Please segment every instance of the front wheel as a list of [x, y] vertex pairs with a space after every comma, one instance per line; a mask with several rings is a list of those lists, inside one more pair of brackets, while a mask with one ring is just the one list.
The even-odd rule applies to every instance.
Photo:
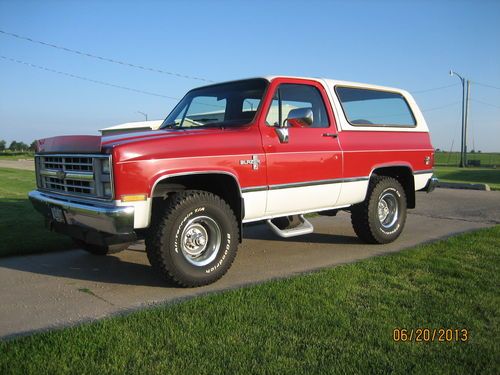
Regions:
[[221, 198], [209, 192], [193, 190], [187, 190], [173, 195], [166, 203], [154, 216], [152, 225], [146, 237], [146, 251], [151, 265], [168, 281], [183, 287], [193, 287], [205, 285], [216, 281], [226, 273], [235, 258], [238, 246], [239, 230], [235, 216], [229, 205]]
[[368, 189], [367, 196], [364, 202], [354, 205], [351, 209], [351, 219], [354, 231], [364, 242], [381, 244], [391, 242], [398, 238], [402, 231], [406, 220], [406, 211], [407, 207], [406, 196], [403, 188], [399, 182], [394, 178], [385, 176], [376, 176], [370, 182]]

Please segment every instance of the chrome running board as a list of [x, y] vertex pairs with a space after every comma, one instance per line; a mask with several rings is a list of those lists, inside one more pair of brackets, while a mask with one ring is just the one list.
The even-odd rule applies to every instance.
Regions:
[[272, 219], [267, 220], [267, 224], [274, 233], [281, 237], [286, 238], [313, 233], [314, 229], [313, 225], [302, 215], [294, 215], [294, 218], [298, 219], [298, 224], [290, 228], [285, 229], [281, 229], [272, 222]]

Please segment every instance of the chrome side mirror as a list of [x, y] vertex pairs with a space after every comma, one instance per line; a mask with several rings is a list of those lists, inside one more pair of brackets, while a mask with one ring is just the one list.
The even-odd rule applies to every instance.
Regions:
[[313, 112], [311, 108], [297, 108], [291, 110], [288, 115], [288, 116], [283, 125], [287, 124], [289, 126], [295, 124], [302, 126], [309, 126], [313, 124], [314, 119]]
[[288, 143], [289, 141], [289, 131], [288, 127], [275, 127], [275, 131], [279, 139], [280, 143]]
[[297, 108], [290, 111], [287, 118], [283, 122], [283, 123], [275, 127], [275, 130], [281, 143], [289, 143], [289, 127], [294, 125], [302, 127], [312, 125], [314, 120], [313, 111], [309, 108]]

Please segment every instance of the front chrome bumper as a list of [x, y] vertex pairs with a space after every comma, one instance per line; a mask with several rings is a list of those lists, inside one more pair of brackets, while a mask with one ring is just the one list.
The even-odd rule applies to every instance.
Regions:
[[123, 207], [98, 205], [79, 203], [69, 200], [63, 199], [59, 199], [35, 190], [28, 194], [30, 200], [35, 208], [48, 220], [71, 226], [77, 226], [115, 235], [128, 234], [132, 233], [134, 229], [134, 207]]
[[437, 186], [439, 181], [436, 177], [432, 176], [428, 181], [426, 185], [423, 190], [424, 191], [425, 191], [428, 193], [432, 192]]

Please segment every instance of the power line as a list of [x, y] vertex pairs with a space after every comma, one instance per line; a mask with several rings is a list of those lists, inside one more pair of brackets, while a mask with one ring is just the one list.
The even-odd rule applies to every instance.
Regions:
[[0, 58], [30, 67], [69, 77], [93, 83], [115, 88], [126, 90], [147, 95], [165, 98], [174, 100], [178, 101], [180, 99], [178, 98], [164, 95], [156, 93], [143, 90], [115, 84], [103, 81], [93, 79], [77, 75], [56, 70], [42, 66], [30, 63], [12, 58], [1, 55], [0, 54]]
[[490, 88], [500, 90], [500, 87], [495, 86], [491, 85], [478, 82], [474, 81], [471, 82], [474, 83], [474, 84]]
[[425, 109], [421, 110], [421, 112], [428, 112], [437, 110], [449, 107], [455, 105], [459, 103], [459, 101], [455, 101], [441, 106]]
[[486, 102], [479, 100], [471, 98], [470, 100], [478, 103], [482, 103], [481, 104], [493, 107], [498, 108], [500, 109], [500, 106]]
[[158, 73], [169, 75], [181, 78], [189, 79], [207, 82], [214, 82], [214, 81], [199, 77], [182, 74], [163, 70], [155, 68], [148, 67], [114, 59], [97, 55], [82, 51], [73, 49], [42, 41], [23, 36], [13, 33], [8, 32], [0, 29], [0, 33], [9, 36], [22, 40], [28, 41], [32, 43], [39, 44], [45, 46], [72, 53], [112, 63], [148, 71]]
[[460, 84], [454, 83], [456, 84], [451, 84], [449, 85], [432, 88], [420, 90], [414, 91], [412, 91], [410, 92], [414, 94], [419, 93], [423, 93], [440, 90], [452, 87], [459, 85]]

